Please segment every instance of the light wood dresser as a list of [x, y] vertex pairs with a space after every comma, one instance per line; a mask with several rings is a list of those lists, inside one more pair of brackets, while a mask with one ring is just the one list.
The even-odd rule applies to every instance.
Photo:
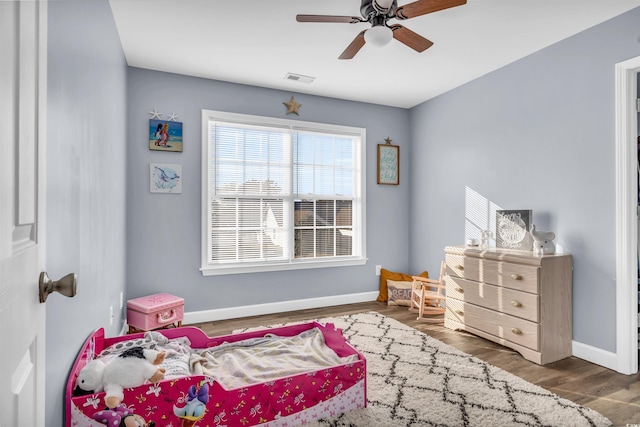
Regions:
[[572, 256], [565, 254], [535, 256], [533, 252], [463, 246], [451, 246], [445, 248], [446, 269], [445, 267], [446, 298], [445, 328], [463, 330], [513, 349], [526, 359], [542, 365], [572, 356]]

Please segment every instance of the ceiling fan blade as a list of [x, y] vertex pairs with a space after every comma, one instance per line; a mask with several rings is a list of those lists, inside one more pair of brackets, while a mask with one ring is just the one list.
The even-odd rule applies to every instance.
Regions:
[[390, 26], [393, 32], [393, 38], [418, 52], [422, 52], [432, 46], [434, 43], [409, 29], [399, 24], [395, 24]]
[[398, 7], [395, 14], [397, 19], [403, 20], [423, 15], [441, 10], [466, 4], [467, 0], [417, 0], [417, 1]]
[[296, 17], [297, 22], [310, 22], [333, 23], [350, 23], [367, 22], [360, 17], [350, 16], [344, 16], [322, 15], [310, 15], [298, 14]]
[[364, 34], [368, 30], [363, 30], [358, 34], [350, 44], [343, 52], [339, 57], [339, 59], [352, 59], [359, 51], [365, 44]]

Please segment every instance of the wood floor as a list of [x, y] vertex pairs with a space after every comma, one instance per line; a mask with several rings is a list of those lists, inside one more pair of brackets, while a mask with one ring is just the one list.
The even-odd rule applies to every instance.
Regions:
[[441, 341], [542, 387], [562, 397], [598, 411], [610, 419], [614, 426], [624, 426], [628, 424], [640, 424], [640, 374], [627, 376], [577, 358], [572, 357], [544, 366], [540, 366], [526, 360], [517, 353], [507, 348], [464, 332], [453, 331], [445, 328], [440, 324], [430, 324], [416, 320], [416, 315], [405, 307], [388, 307], [385, 303], [373, 302], [346, 305], [227, 320], [196, 324], [210, 336], [229, 334], [236, 329], [343, 315], [368, 311], [375, 311], [415, 328]]

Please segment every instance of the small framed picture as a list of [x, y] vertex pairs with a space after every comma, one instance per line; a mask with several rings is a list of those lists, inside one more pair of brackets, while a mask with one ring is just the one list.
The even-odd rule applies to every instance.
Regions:
[[181, 164], [150, 163], [150, 191], [153, 193], [182, 193], [182, 168]]
[[149, 119], [149, 149], [151, 150], [175, 152], [183, 152], [182, 122], [170, 121], [165, 120]]
[[377, 144], [378, 151], [377, 152], [378, 157], [377, 174], [377, 184], [399, 185], [400, 166], [399, 161], [399, 146], [388, 144]]

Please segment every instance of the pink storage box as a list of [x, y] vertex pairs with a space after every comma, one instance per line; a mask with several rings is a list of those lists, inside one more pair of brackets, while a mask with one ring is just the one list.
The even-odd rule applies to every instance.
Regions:
[[148, 331], [156, 329], [165, 328], [169, 326], [181, 326], [184, 315], [184, 299], [176, 296], [165, 293], [161, 293], [129, 300], [127, 303], [127, 322], [129, 326], [129, 332], [142, 331]]

